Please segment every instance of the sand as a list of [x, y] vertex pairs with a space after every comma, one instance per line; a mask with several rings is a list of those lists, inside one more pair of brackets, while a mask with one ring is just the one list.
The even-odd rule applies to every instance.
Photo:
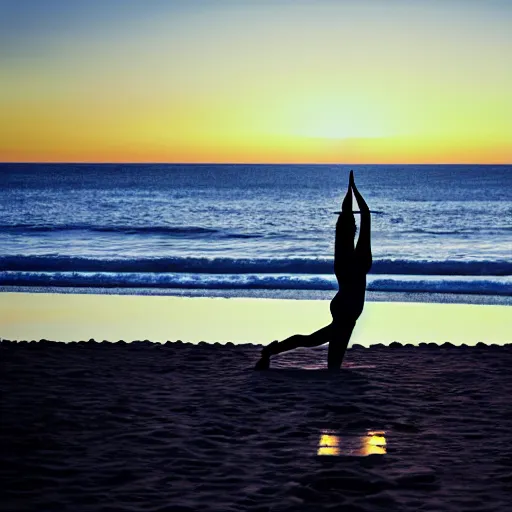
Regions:
[[367, 349], [358, 346], [348, 351], [345, 368], [335, 373], [325, 371], [325, 349], [299, 350], [277, 357], [270, 372], [252, 371], [260, 347], [245, 345], [121, 343], [4, 343], [0, 344], [0, 444], [2, 448], [2, 511], [235, 511], [437, 511], [504, 511], [512, 509], [512, 370], [512, 346], [377, 346]]

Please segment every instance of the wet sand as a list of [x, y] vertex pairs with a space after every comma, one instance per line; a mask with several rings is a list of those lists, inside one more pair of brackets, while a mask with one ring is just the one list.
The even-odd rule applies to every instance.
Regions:
[[4, 343], [0, 344], [0, 444], [2, 448], [2, 510], [143, 511], [316, 511], [320, 510], [365, 511], [504, 511], [512, 508], [512, 408], [512, 345], [475, 347], [443, 345], [353, 347], [348, 352], [345, 368], [338, 372], [325, 371], [326, 349], [300, 350], [277, 357], [268, 373], [251, 370], [261, 347], [249, 345], [164, 343]]
[[[0, 293], [0, 337], [11, 339], [50, 339], [62, 341], [97, 339], [111, 341], [141, 339], [149, 339], [153, 341], [180, 340], [197, 343], [201, 341], [268, 344], [275, 339], [283, 339], [295, 333], [309, 334], [330, 322], [329, 300], [305, 300], [254, 298], [211, 298], [162, 296], [112, 295], [46, 293]], [[505, 305], [490, 305], [445, 303], [368, 301], [353, 333], [352, 342], [367, 346], [377, 343], [389, 344], [395, 341], [406, 343], [432, 342], [474, 345], [479, 342], [502, 344], [512, 342], [512, 307]]]

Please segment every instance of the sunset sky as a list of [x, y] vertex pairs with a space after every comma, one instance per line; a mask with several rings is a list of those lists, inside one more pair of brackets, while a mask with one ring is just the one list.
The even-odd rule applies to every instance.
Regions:
[[495, 0], [356, 0], [139, 0], [0, 0], [0, 161], [181, 162], [482, 163], [512, 163], [512, 2]]

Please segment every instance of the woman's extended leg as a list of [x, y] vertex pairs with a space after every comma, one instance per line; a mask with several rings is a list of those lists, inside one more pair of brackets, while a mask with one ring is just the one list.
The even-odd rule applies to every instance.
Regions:
[[304, 335], [296, 334], [280, 342], [273, 342], [262, 349], [262, 355], [260, 360], [256, 364], [256, 369], [268, 369], [271, 355], [275, 355], [301, 347], [309, 348], [325, 344], [331, 340], [332, 332], [332, 323], [308, 335]]
[[304, 335], [296, 334], [280, 342], [275, 342], [265, 348], [269, 348], [269, 355], [274, 355], [301, 347], [315, 347], [326, 343], [330, 341], [332, 333], [332, 324], [330, 324], [308, 335]]

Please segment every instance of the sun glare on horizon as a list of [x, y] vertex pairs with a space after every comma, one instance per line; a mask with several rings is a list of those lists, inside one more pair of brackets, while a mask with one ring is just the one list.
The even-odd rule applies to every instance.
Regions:
[[349, 95], [346, 97], [341, 94], [337, 96], [328, 96], [320, 95], [316, 97], [312, 96], [306, 101], [297, 100], [294, 105], [289, 125], [287, 129], [288, 134], [305, 137], [334, 140], [361, 138], [365, 139], [394, 136], [398, 134], [398, 130], [392, 126], [392, 118], [379, 112], [379, 104], [370, 105], [364, 95], [358, 96]]

